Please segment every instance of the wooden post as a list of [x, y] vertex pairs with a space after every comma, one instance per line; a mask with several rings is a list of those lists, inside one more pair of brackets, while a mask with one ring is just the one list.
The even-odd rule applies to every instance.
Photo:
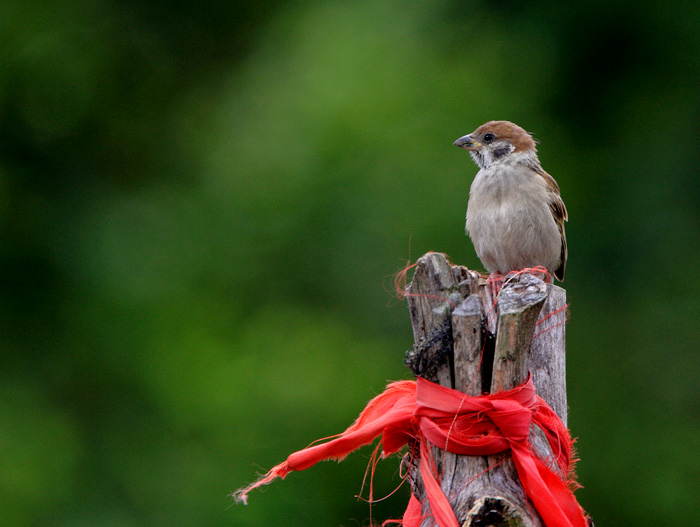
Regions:
[[[565, 337], [566, 298], [564, 289], [544, 282], [531, 274], [508, 276], [495, 300], [492, 286], [473, 271], [450, 264], [441, 253], [428, 253], [418, 261], [412, 281], [406, 289], [414, 336], [414, 347], [407, 352], [406, 363], [418, 375], [473, 396], [510, 389], [522, 383], [530, 371], [538, 393], [566, 424]], [[434, 448], [434, 456], [441, 486], [462, 527], [540, 527], [543, 523], [532, 506], [528, 504], [510, 455], [486, 456], [461, 456]], [[424, 527], [433, 525], [418, 465], [414, 463], [408, 470], [414, 495], [423, 503]], [[549, 446], [539, 430], [532, 429], [532, 443], [539, 454], [556, 468]]]

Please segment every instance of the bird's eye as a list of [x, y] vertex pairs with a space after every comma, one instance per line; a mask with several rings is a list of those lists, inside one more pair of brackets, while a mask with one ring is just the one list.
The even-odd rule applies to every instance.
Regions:
[[483, 138], [483, 139], [485, 143], [489, 143], [493, 141], [495, 139], [495, 135], [492, 133], [486, 133]]

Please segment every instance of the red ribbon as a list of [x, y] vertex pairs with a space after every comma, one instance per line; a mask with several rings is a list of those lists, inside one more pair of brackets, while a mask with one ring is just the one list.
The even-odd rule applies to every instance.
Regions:
[[[531, 378], [514, 389], [490, 395], [475, 397], [438, 385], [419, 377], [416, 382], [403, 381], [390, 384], [384, 392], [370, 401], [353, 425], [331, 441], [309, 447], [294, 453], [256, 482], [234, 494], [235, 499], [245, 502], [250, 491], [279, 477], [284, 478], [289, 472], [303, 470], [323, 460], [332, 459], [340, 460], [356, 449], [382, 436], [383, 458], [394, 453], [409, 442], [420, 444], [420, 470], [432, 514], [439, 527], [459, 527], [459, 523], [437, 480], [428, 443], [450, 452], [463, 455], [493, 455], [509, 450], [525, 493], [547, 527], [588, 527], [586, 516], [570, 489], [575, 486], [570, 476], [572, 443], [567, 429], [551, 408], [537, 395]], [[533, 423], [544, 432], [561, 472], [557, 474], [533, 452], [529, 439]], [[404, 527], [418, 527], [422, 519], [420, 502], [412, 496], [403, 519]]]

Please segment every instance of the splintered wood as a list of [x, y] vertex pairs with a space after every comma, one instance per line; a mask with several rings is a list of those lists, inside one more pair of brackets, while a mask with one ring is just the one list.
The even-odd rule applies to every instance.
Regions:
[[[441, 253], [428, 253], [418, 261], [413, 278], [406, 291], [414, 337], [414, 347], [406, 353], [406, 363], [417, 375], [472, 396], [508, 390], [522, 383], [531, 374], [538, 393], [566, 424], [567, 413], [565, 367], [566, 292], [562, 288], [549, 284], [530, 274], [510, 275], [500, 284], [500, 291], [476, 272], [450, 264]], [[528, 503], [509, 455], [485, 456], [461, 456], [433, 448], [441, 486], [462, 527], [507, 526], [540, 527], [541, 519]], [[419, 469], [414, 462], [409, 469], [413, 494], [423, 502], [424, 527], [433, 526]], [[550, 448], [537, 429], [531, 431], [532, 442], [543, 459], [551, 459]]]

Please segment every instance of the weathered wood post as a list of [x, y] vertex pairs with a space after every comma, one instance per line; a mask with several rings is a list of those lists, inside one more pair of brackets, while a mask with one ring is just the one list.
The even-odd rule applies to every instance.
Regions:
[[[544, 282], [530, 273], [507, 278], [495, 299], [492, 287], [474, 271], [450, 264], [442, 253], [429, 253], [418, 260], [413, 279], [406, 290], [414, 337], [414, 348], [407, 353], [406, 362], [417, 375], [474, 396], [487, 392], [494, 393], [512, 388], [522, 383], [530, 371], [538, 393], [566, 424], [567, 412], [565, 370], [565, 339], [566, 295], [562, 288]], [[462, 527], [508, 526], [541, 527], [542, 522], [533, 507], [528, 503], [512, 461], [506, 453], [496, 456], [461, 456], [433, 448], [440, 484]], [[408, 469], [414, 495], [423, 503], [424, 527], [432, 524], [419, 467], [414, 463]], [[540, 456], [559, 472], [549, 446], [538, 429], [532, 428], [531, 441]]]

